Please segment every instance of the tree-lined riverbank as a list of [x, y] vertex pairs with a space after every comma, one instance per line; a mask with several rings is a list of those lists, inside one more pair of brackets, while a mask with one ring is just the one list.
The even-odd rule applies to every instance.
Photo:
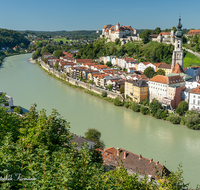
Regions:
[[165, 165], [169, 169], [175, 171], [179, 163], [182, 162], [184, 171], [183, 175], [187, 183], [191, 181], [191, 185], [194, 189], [199, 181], [199, 175], [198, 170], [200, 170], [200, 146], [199, 131], [194, 131], [182, 126], [177, 126], [165, 121], [155, 119], [149, 116], [144, 116], [127, 109], [122, 109], [93, 96], [89, 96], [79, 90], [70, 87], [51, 77], [44, 72], [37, 64], [33, 64], [28, 61], [32, 54], [27, 54], [25, 55], [19, 55], [6, 58], [5, 59], [1, 68], [0, 69], [0, 81], [1, 91], [5, 91], [14, 98], [14, 105], [20, 105], [28, 109], [32, 103], [37, 103], [39, 111], [43, 108], [47, 109], [47, 114], [50, 114], [52, 108], [57, 109], [60, 114], [71, 123], [71, 127], [70, 131], [83, 136], [89, 127], [98, 129], [101, 133], [104, 141], [107, 147], [120, 147], [147, 158], [152, 158], [156, 161], [160, 161], [160, 163]]

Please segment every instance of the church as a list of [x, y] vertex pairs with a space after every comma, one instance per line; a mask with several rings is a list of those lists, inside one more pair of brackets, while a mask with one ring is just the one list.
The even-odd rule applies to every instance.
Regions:
[[184, 57], [182, 46], [182, 38], [183, 34], [182, 29], [181, 19], [179, 17], [179, 22], [177, 26], [177, 30], [175, 34], [175, 40], [173, 53], [172, 58], [172, 64], [171, 68], [173, 72], [173, 69], [177, 63], [178, 63], [181, 68], [183, 69], [183, 55]]

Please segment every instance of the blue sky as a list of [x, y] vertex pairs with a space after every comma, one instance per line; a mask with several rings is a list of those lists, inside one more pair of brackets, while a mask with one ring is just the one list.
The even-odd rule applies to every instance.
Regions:
[[161, 29], [170, 28], [177, 25], [179, 16], [181, 13], [183, 28], [191, 28], [200, 29], [200, 16], [199, 12], [200, 2], [199, 0], [188, 1], [184, 0], [170, 0], [166, 1], [156, 0], [102, 0], [100, 1], [92, 0], [36, 0], [32, 1], [28, 0], [1, 0], [0, 23], [0, 28], [4, 28], [16, 30], [27, 30], [52, 31], [65, 30], [69, 31], [76, 30], [98, 30], [102, 29], [104, 25], [109, 24], [115, 25], [118, 21], [122, 25], [130, 25], [134, 28], [139, 29], [154, 29], [157, 27], [161, 27]]

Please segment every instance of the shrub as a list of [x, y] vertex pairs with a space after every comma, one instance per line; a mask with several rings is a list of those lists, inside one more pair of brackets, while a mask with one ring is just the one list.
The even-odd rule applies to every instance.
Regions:
[[147, 98], [143, 101], [143, 105], [149, 106], [149, 102]]
[[114, 101], [114, 105], [119, 106], [123, 106], [123, 102], [121, 102], [121, 98], [119, 96], [115, 98]]
[[167, 120], [174, 124], [180, 124], [181, 118], [179, 116], [173, 115], [175, 116], [171, 116], [167, 117]]
[[18, 106], [13, 109], [14, 111], [15, 112], [19, 114], [22, 114], [22, 108], [19, 106]]
[[154, 117], [158, 119], [161, 119], [161, 115], [164, 110], [160, 108], [160, 109], [157, 110], [156, 114], [154, 114]]
[[199, 131], [200, 127], [200, 123], [199, 125], [200, 121], [200, 118], [198, 113], [194, 113], [196, 114], [187, 115], [186, 118], [186, 125], [188, 128], [197, 130], [198, 129]]
[[162, 107], [158, 100], [157, 100], [154, 98], [150, 104], [149, 108], [150, 108], [151, 113], [153, 116], [154, 117], [158, 110], [158, 109], [162, 109]]
[[176, 113], [180, 114], [180, 115], [186, 111], [188, 111], [188, 103], [185, 101], [181, 101], [179, 104], [177, 110], [176, 108]]
[[125, 102], [124, 105], [124, 107], [129, 108], [129, 102]]
[[149, 109], [147, 107], [143, 106], [140, 107], [140, 112], [144, 115], [149, 114]]
[[140, 105], [138, 103], [134, 102], [133, 102], [132, 106], [132, 110], [135, 112], [139, 112], [140, 110]]
[[102, 92], [102, 97], [107, 97], [107, 92], [105, 91]]

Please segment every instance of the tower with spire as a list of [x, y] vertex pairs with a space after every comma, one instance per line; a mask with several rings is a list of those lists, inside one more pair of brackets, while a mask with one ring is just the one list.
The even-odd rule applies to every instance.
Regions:
[[173, 51], [172, 62], [172, 66], [171, 68], [173, 69], [177, 63], [179, 64], [182, 69], [183, 67], [183, 57], [182, 42], [182, 38], [183, 34], [182, 29], [181, 18], [179, 18], [179, 22], [177, 26], [177, 30], [175, 34], [175, 42], [174, 46], [175, 46]]

